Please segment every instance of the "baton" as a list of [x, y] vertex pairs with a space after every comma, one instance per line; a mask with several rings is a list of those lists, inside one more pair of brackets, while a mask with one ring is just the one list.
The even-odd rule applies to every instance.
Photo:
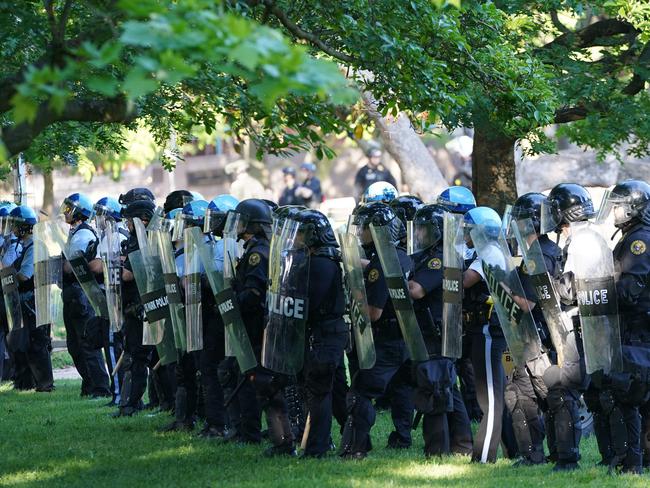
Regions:
[[116, 376], [121, 365], [123, 361], [124, 356], [124, 352], [123, 350], [118, 360], [114, 369], [113, 368], [112, 376], [114, 377]]
[[421, 420], [423, 416], [422, 412], [419, 411], [417, 412], [412, 425], [412, 430], [416, 431], [418, 427]]
[[161, 365], [161, 360], [159, 359], [157, 363], [152, 367], [153, 371], [154, 371], [158, 370]]
[[243, 386], [247, 379], [244, 375], [231, 394], [224, 402], [224, 406], [225, 408], [229, 407], [229, 406], [237, 395]]

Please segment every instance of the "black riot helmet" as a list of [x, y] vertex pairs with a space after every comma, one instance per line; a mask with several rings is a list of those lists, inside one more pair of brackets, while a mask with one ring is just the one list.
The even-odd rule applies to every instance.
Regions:
[[190, 191], [186, 190], [175, 190], [168, 194], [163, 205], [163, 209], [165, 214], [167, 214], [175, 209], [182, 209], [186, 205], [194, 200], [194, 195]]
[[258, 236], [264, 235], [267, 239], [271, 237], [271, 228], [273, 221], [271, 208], [264, 200], [258, 199], [246, 199], [239, 202], [235, 209], [228, 212], [226, 224], [225, 235], [235, 231], [238, 238], [245, 234], [250, 234]]
[[583, 186], [573, 183], [563, 183], [555, 186], [550, 192], [546, 200], [542, 204], [542, 212], [540, 233], [543, 234], [557, 230], [560, 226], [569, 224], [575, 222], [585, 221], [591, 218], [595, 215], [592, 199], [588, 191]]
[[155, 198], [153, 194], [149, 189], [139, 187], [131, 189], [124, 194], [121, 194], [118, 199], [119, 203], [123, 205], [127, 205], [135, 201], [142, 200], [147, 200], [155, 202]]
[[443, 235], [445, 207], [439, 204], [428, 204], [420, 207], [415, 214], [413, 221], [414, 228], [413, 237], [413, 252], [417, 252], [425, 250], [440, 243]]
[[370, 202], [359, 209], [356, 214], [355, 219], [353, 223], [362, 231], [368, 228], [371, 223], [377, 226], [388, 226], [392, 243], [396, 245], [403, 241], [406, 237], [406, 229], [403, 223], [397, 216], [390, 206], [382, 202]]
[[305, 209], [295, 214], [292, 219], [300, 224], [299, 231], [303, 233], [303, 244], [309, 248], [332, 247], [338, 248], [339, 246], [330, 223], [326, 216], [322, 213], [316, 210], [310, 209]]
[[416, 196], [408, 195], [395, 197], [389, 204], [390, 206], [401, 221], [406, 225], [406, 221], [412, 221], [417, 211], [423, 204], [422, 200]]
[[151, 220], [154, 214], [156, 208], [154, 203], [150, 200], [135, 200], [125, 206], [122, 210], [122, 217], [129, 219], [138, 218], [142, 220], [147, 222]]
[[518, 197], [511, 210], [511, 218], [516, 221], [518, 220], [529, 219], [531, 220], [537, 233], [540, 233], [542, 206], [547, 199], [547, 197], [541, 193], [530, 192]]
[[604, 195], [602, 203], [599, 210], [598, 221], [604, 221], [612, 212], [614, 217], [614, 225], [618, 228], [624, 230], [630, 226], [640, 222], [650, 225], [650, 207], [648, 204], [650, 201], [650, 185], [644, 181], [636, 180], [627, 180], [616, 185]]

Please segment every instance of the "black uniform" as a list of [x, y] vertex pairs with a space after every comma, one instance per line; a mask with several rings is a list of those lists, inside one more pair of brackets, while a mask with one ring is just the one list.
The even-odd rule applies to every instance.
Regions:
[[355, 179], [355, 186], [362, 194], [372, 183], [383, 181], [389, 183], [394, 186], [396, 186], [396, 180], [387, 168], [380, 164], [377, 168], [367, 165], [358, 170]]
[[[146, 390], [148, 373], [147, 369], [154, 346], [142, 345], [143, 339], [143, 329], [144, 311], [135, 279], [131, 281], [123, 281], [122, 286], [123, 309], [124, 319], [122, 332], [125, 339], [122, 367], [124, 373], [121, 391], [120, 411], [130, 415], [142, 407], [142, 398]], [[136, 234], [132, 234], [126, 242], [125, 251], [127, 258], [123, 265], [126, 270], [133, 271], [127, 255], [139, 248]]]
[[309, 430], [304, 455], [319, 457], [323, 455], [329, 450], [333, 408], [333, 386], [336, 380], [336, 372], [343, 359], [343, 354], [348, 338], [348, 327], [342, 318], [345, 307], [342, 282], [342, 274], [338, 258], [327, 253], [320, 255], [317, 250], [310, 259], [309, 306], [304, 372], [303, 376], [309, 420]]
[[315, 176], [311, 176], [313, 177], [308, 178], [303, 182], [303, 186], [309, 188], [312, 192], [312, 196], [306, 204], [314, 208], [318, 207], [322, 201], [323, 197], [322, 196], [321, 181]]
[[411, 280], [421, 285], [426, 294], [423, 298], [414, 301], [414, 307], [418, 322], [431, 359], [414, 365], [414, 379], [417, 386], [415, 393], [415, 407], [423, 416], [423, 435], [425, 443], [425, 455], [464, 454], [472, 454], [472, 436], [469, 418], [459, 390], [456, 384], [456, 373], [453, 361], [442, 356], [442, 249], [439, 245], [413, 255], [414, 271]]
[[[609, 462], [611, 469], [620, 466], [626, 471], [639, 472], [642, 466], [641, 425], [639, 407], [647, 403], [649, 391], [649, 363], [650, 331], [647, 320], [650, 303], [650, 291], [647, 287], [647, 281], [650, 274], [650, 261], [647, 247], [650, 242], [650, 226], [638, 223], [624, 232], [613, 253], [618, 275], [616, 286], [618, 298], [625, 373], [613, 372], [606, 376], [596, 373], [592, 374], [592, 385], [585, 397], [588, 406], [593, 412], [598, 444], [604, 462]], [[647, 442], [647, 432], [644, 432], [644, 446]]]
[[[67, 349], [71, 356], [77, 370], [82, 378], [81, 395], [111, 396], [109, 388], [109, 381], [101, 351], [93, 348], [86, 338], [85, 332], [87, 322], [94, 317], [94, 312], [85, 294], [73, 273], [64, 273], [62, 294], [63, 304], [63, 315], [66, 332], [66, 341]], [[95, 239], [88, 247], [84, 253], [85, 260], [89, 262], [96, 257], [97, 236], [95, 232], [86, 222], [82, 222], [75, 229], [71, 230], [70, 239], [78, 232], [82, 230], [89, 230], [95, 235]]]
[[[245, 243], [245, 252], [237, 264], [233, 287], [250, 342], [259, 362], [262, 346], [268, 273], [269, 242], [266, 237], [257, 235]], [[254, 385], [250, 380], [249, 372], [240, 372], [235, 358], [225, 358], [220, 367], [220, 373], [224, 394], [230, 395], [239, 381], [245, 380], [236, 397], [230, 404], [228, 411], [231, 425], [237, 432], [237, 440], [249, 443], [259, 443], [261, 439], [261, 412]], [[244, 373], [248, 374], [244, 380]]]
[[[376, 414], [372, 400], [385, 392], [389, 383], [393, 380], [393, 394], [391, 398], [392, 419], [395, 429], [389, 436], [389, 447], [408, 447], [411, 443], [411, 430], [414, 406], [412, 396], [411, 364], [406, 346], [388, 293], [388, 289], [378, 256], [374, 254], [364, 272], [367, 297], [369, 305], [383, 310], [381, 317], [372, 323], [376, 354], [376, 362], [373, 368], [367, 370], [359, 369], [353, 378], [347, 400], [349, 416], [344, 431], [342, 442], [343, 454], [366, 454], [371, 448], [370, 431], [375, 422]], [[412, 268], [411, 260], [403, 248], [398, 247], [397, 252], [404, 275], [408, 277]]]

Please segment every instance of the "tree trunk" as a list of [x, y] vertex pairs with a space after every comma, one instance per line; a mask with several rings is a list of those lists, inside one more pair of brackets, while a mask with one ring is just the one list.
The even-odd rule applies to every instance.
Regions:
[[53, 215], [54, 209], [54, 183], [52, 170], [43, 172], [43, 199], [42, 210], [49, 215]]
[[479, 206], [490, 206], [502, 215], [506, 205], [514, 203], [517, 197], [516, 176], [515, 168], [514, 147], [516, 140], [512, 137], [501, 134], [496, 128], [489, 125], [475, 124], [475, 128], [472, 161], [472, 182], [473, 190]]
[[407, 184], [411, 194], [419, 196], [426, 202], [432, 202], [442, 190], [449, 186], [439, 169], [434, 158], [412, 126], [408, 117], [401, 112], [396, 119], [384, 117], [377, 111], [377, 103], [367, 91], [363, 96], [367, 114], [373, 120], [380, 131], [382, 140], [386, 149], [399, 165], [402, 172], [403, 181]]

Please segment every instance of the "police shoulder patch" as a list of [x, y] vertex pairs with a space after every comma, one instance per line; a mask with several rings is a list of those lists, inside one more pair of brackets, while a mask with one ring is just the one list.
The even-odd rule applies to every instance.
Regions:
[[633, 241], [630, 248], [631, 252], [635, 255], [639, 255], [643, 254], [646, 250], [646, 243], [641, 240], [637, 240]]
[[428, 268], [430, 269], [437, 270], [441, 269], [442, 265], [441, 259], [437, 258], [433, 258], [428, 261]]
[[253, 266], [258, 265], [261, 259], [259, 253], [255, 253], [251, 254], [248, 260], [249, 265]]
[[370, 283], [374, 283], [379, 277], [379, 271], [376, 269], [371, 269], [368, 275], [368, 280]]

